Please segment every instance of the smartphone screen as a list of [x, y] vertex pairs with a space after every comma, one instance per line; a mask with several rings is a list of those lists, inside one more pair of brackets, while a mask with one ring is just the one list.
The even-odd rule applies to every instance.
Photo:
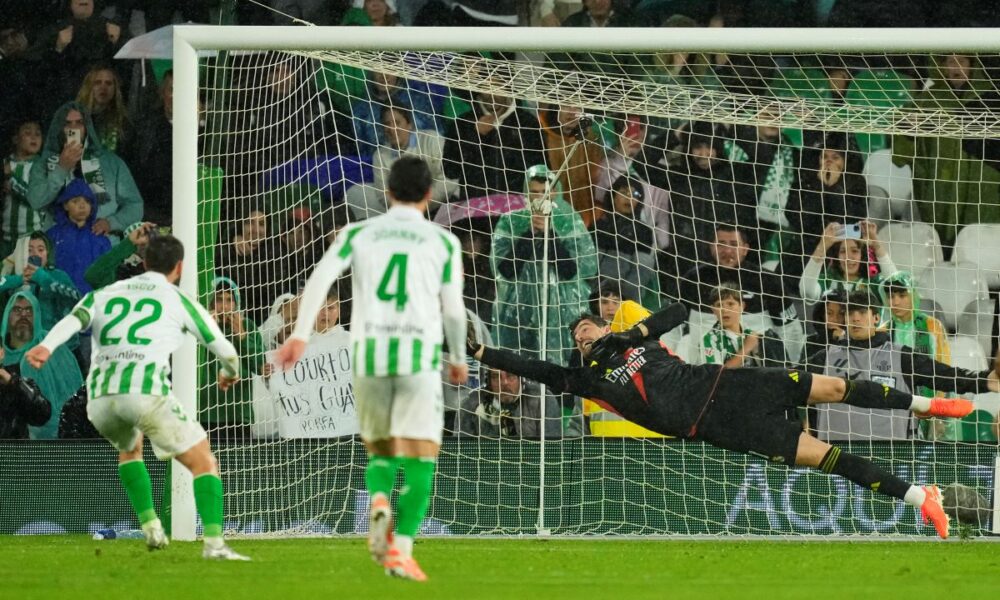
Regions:
[[850, 224], [845, 226], [842, 236], [845, 239], [861, 239], [861, 228], [859, 224]]

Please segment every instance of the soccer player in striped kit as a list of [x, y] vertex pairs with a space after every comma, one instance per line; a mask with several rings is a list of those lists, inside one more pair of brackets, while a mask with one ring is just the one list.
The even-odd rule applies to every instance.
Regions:
[[224, 391], [239, 380], [239, 356], [207, 311], [178, 288], [184, 250], [182, 244], [172, 236], [162, 236], [148, 242], [145, 259], [146, 272], [88, 293], [65, 318], [57, 323], [42, 342], [28, 352], [27, 359], [34, 368], [41, 368], [53, 351], [81, 330], [92, 328], [92, 363], [86, 383], [88, 394], [87, 415], [99, 433], [119, 450], [119, 476], [139, 519], [149, 550], [166, 548], [168, 540], [154, 509], [150, 477], [143, 461], [143, 433], [150, 438], [155, 455], [162, 460], [175, 458], [191, 471], [194, 478], [195, 504], [203, 522], [204, 558], [216, 560], [250, 560], [230, 549], [223, 541], [223, 488], [217, 463], [201, 424], [178, 403], [171, 390], [169, 357], [183, 342], [188, 331], [218, 357], [223, 366], [217, 382]]
[[[415, 156], [404, 156], [392, 165], [388, 178], [389, 212], [345, 227], [304, 286], [295, 330], [278, 351], [276, 361], [281, 368], [289, 369], [302, 357], [317, 314], [331, 285], [349, 267], [353, 267], [353, 319], [351, 325], [355, 395], [362, 438], [370, 454], [365, 479], [371, 498], [369, 549], [374, 560], [384, 566], [386, 574], [424, 582], [426, 577], [412, 556], [413, 541], [429, 505], [443, 425], [442, 359], [447, 365], [449, 379], [454, 385], [465, 382], [469, 373], [465, 360], [466, 315], [462, 297], [463, 279], [460, 242], [454, 235], [424, 218], [430, 198], [432, 179], [427, 163]], [[397, 471], [402, 469], [405, 481], [398, 498], [395, 531], [389, 501]], [[442, 329], [448, 344], [447, 357], [442, 352]]]

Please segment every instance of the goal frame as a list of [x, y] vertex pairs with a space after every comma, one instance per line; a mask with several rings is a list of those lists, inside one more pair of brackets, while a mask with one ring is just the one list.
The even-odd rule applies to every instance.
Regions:
[[[875, 52], [883, 53], [1000, 52], [1000, 29], [984, 28], [942, 29], [910, 28], [877, 29], [787, 28], [620, 28], [603, 30], [598, 39], [590, 28], [479, 28], [407, 27], [394, 29], [391, 36], [384, 35], [376, 28], [358, 27], [239, 26], [178, 25], [173, 30], [174, 67], [173, 174], [172, 185], [174, 234], [185, 246], [192, 265], [197, 249], [198, 50], [270, 50], [465, 51], [478, 48], [500, 51], [579, 51], [592, 50], [629, 52], [670, 51], [725, 52]], [[191, 474], [177, 463], [171, 468], [172, 536], [178, 540], [195, 540], [195, 513]], [[196, 342], [190, 336], [172, 358], [174, 393], [184, 408], [195, 414], [197, 398]], [[196, 266], [184, 272], [179, 288], [198, 298]], [[1000, 525], [993, 519], [993, 533], [1000, 533]]]

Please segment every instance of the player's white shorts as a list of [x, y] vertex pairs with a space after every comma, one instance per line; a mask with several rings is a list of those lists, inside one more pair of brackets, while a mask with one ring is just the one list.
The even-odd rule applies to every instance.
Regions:
[[162, 460], [170, 459], [187, 451], [206, 437], [206, 432], [198, 422], [182, 408], [174, 396], [124, 395], [110, 395], [88, 400], [87, 409], [88, 418], [98, 431], [119, 451], [126, 452], [133, 450], [141, 431], [150, 439], [155, 455]]
[[366, 441], [377, 441], [392, 438], [404, 438], [430, 441], [441, 444], [444, 408], [441, 376], [439, 371], [428, 371], [414, 375], [387, 377], [355, 377], [353, 383], [354, 394], [357, 402], [357, 411], [362, 439]]

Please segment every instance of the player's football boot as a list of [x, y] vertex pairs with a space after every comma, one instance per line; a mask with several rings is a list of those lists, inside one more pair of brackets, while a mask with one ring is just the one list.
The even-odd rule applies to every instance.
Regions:
[[970, 400], [963, 398], [955, 398], [953, 399], [936, 397], [931, 399], [931, 406], [929, 411], [922, 413], [916, 413], [920, 417], [932, 417], [961, 418], [970, 414], [974, 409], [974, 405]]
[[409, 556], [404, 557], [400, 551], [393, 547], [388, 551], [383, 564], [387, 575], [421, 582], [426, 581], [427, 577], [423, 572], [413, 557]]
[[949, 518], [944, 512], [941, 493], [938, 487], [934, 485], [922, 486], [926, 496], [920, 510], [924, 523], [932, 523], [941, 539], [947, 539], [949, 534]]
[[385, 495], [377, 494], [372, 500], [370, 508], [368, 547], [373, 561], [380, 565], [384, 563], [393, 539], [393, 522], [390, 504]]
[[165, 533], [165, 532], [161, 525], [160, 527], [151, 527], [143, 530], [145, 540], [147, 547], [150, 551], [165, 549], [169, 544], [169, 540]]
[[205, 546], [203, 552], [203, 558], [210, 560], [239, 561], [250, 561], [251, 558], [240, 554], [234, 551], [227, 545], [224, 544], [216, 547]]

